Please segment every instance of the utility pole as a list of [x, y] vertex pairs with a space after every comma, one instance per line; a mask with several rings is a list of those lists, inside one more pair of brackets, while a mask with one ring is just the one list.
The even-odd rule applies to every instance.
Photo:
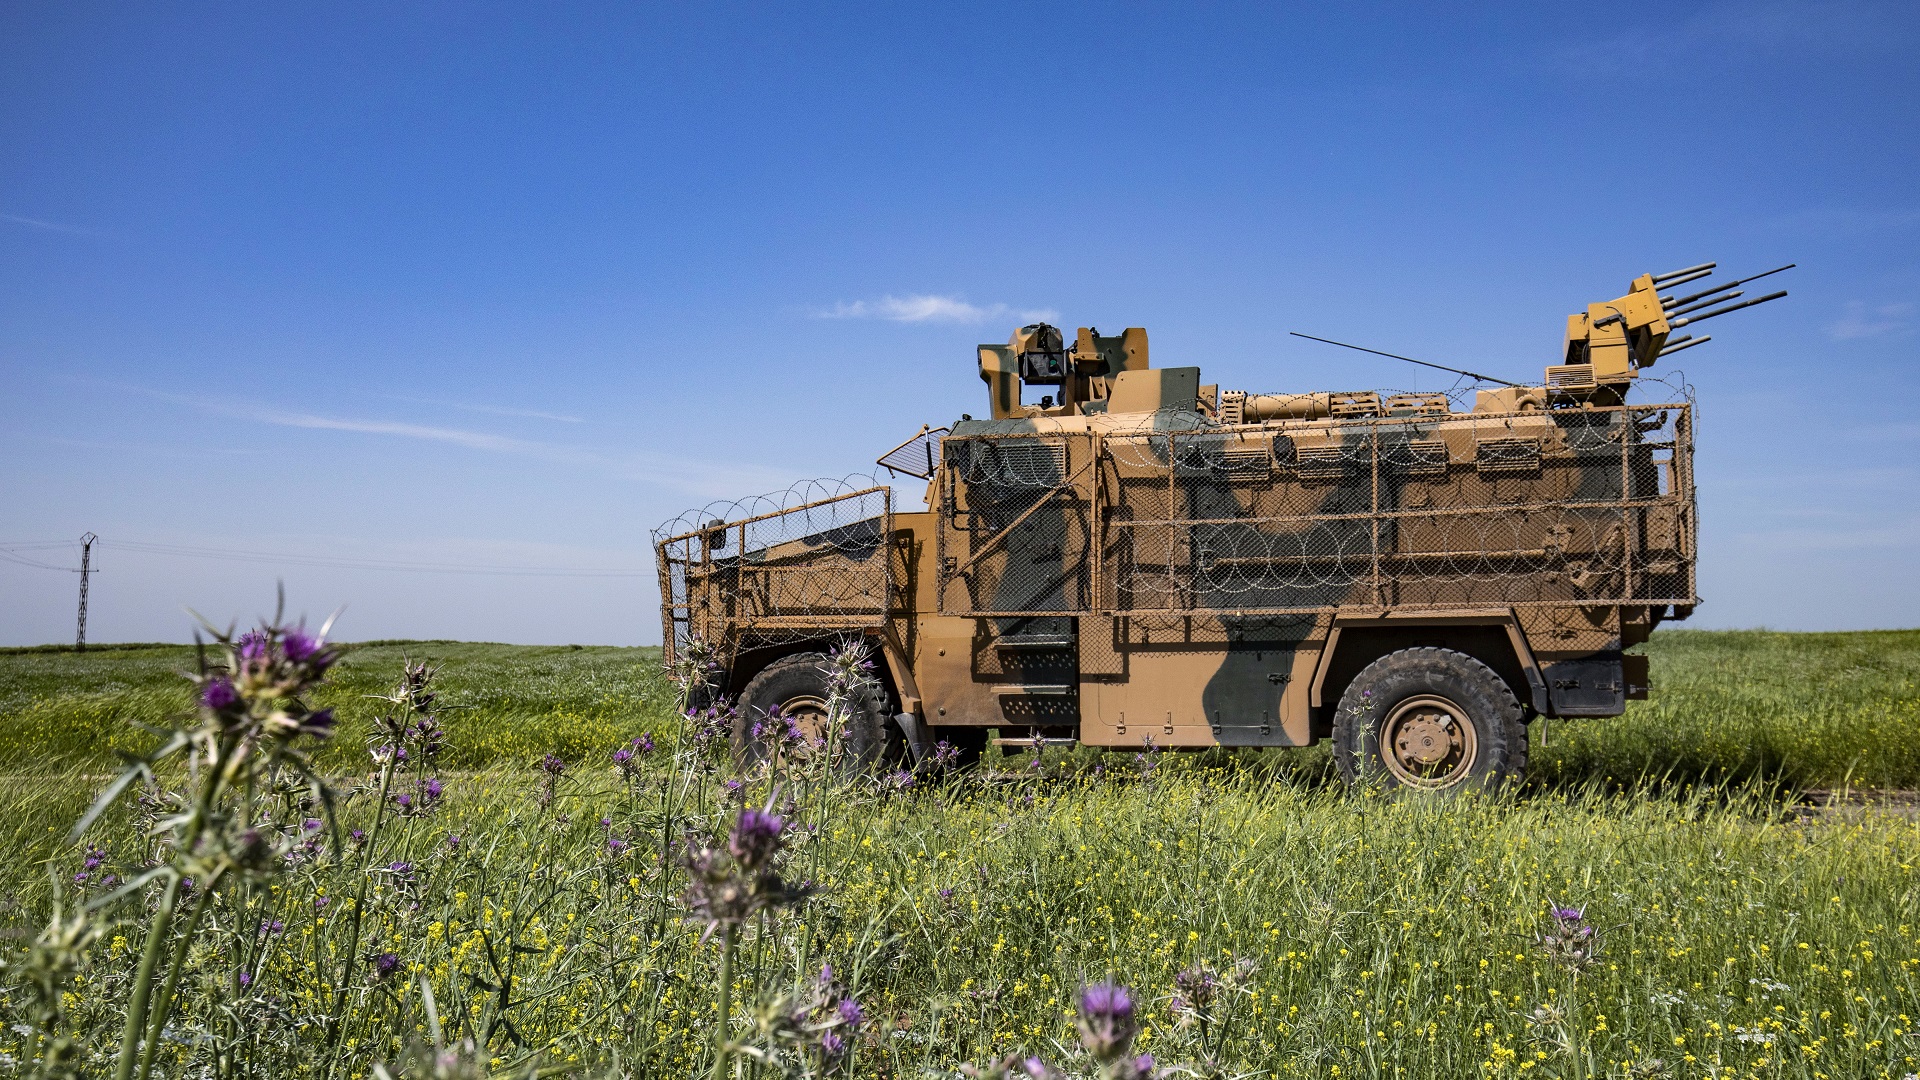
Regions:
[[90, 553], [92, 544], [98, 539], [96, 534], [89, 532], [80, 537], [83, 545], [82, 565], [79, 571], [80, 575], [76, 644], [76, 651], [86, 651], [86, 625], [90, 568]]

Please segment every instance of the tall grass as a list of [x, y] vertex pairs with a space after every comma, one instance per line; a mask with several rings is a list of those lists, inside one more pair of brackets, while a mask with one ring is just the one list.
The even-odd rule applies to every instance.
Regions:
[[[1523, 792], [1492, 798], [1381, 798], [1324, 784], [1313, 754], [1104, 755], [1053, 752], [1036, 767], [1018, 756], [968, 778], [783, 789], [803, 827], [781, 873], [818, 887], [801, 910], [741, 927], [725, 1026], [716, 989], [724, 954], [682, 903], [684, 846], [773, 795], [765, 777], [734, 789], [720, 756], [662, 709], [672, 691], [635, 652], [414, 644], [359, 651], [315, 704], [338, 703], [345, 731], [328, 751], [349, 842], [336, 852], [314, 843], [273, 875], [220, 891], [183, 963], [175, 1006], [156, 1026], [159, 1076], [370, 1076], [384, 1062], [398, 1075], [432, 1033], [476, 1044], [471, 1074], [565, 1068], [596, 1076], [684, 1076], [713, 1067], [716, 1044], [770, 1039], [787, 1002], [818, 992], [823, 965], [867, 1017], [840, 1072], [863, 1076], [953, 1076], [955, 1063], [1030, 1052], [1091, 1072], [1075, 1045], [1074, 1002], [1081, 987], [1111, 979], [1132, 986], [1140, 1014], [1139, 1049], [1219, 1075], [1331, 1077], [1475, 1076], [1900, 1077], [1919, 1070], [1920, 828], [1902, 816], [1805, 819], [1777, 798], [1781, 778], [1910, 780], [1877, 739], [1910, 705], [1917, 635], [1660, 635], [1654, 644], [1665, 697], [1620, 721], [1555, 726], [1538, 754], [1544, 779]], [[44, 767], [0, 778], [0, 926], [28, 938], [49, 920], [57, 884], [64, 903], [99, 897], [150, 859], [142, 806], [109, 812], [78, 848], [64, 836], [98, 784], [99, 750], [34, 757], [12, 730], [13, 762]], [[365, 698], [399, 677], [401, 653], [444, 662], [447, 758], [485, 764], [450, 775], [433, 812], [396, 816], [355, 733], [371, 731]], [[78, 1076], [107, 1073], [154, 897], [139, 896], [61, 978], [60, 1026], [83, 1052]], [[72, 698], [148, 702], [164, 716], [187, 703], [176, 655], [113, 681], [98, 655], [66, 658]], [[1181, 971], [1252, 969], [1230, 992], [1233, 1024], [1211, 1042], [1173, 1000]], [[25, 1061], [35, 1036], [19, 942], [0, 993], [0, 1052]], [[1574, 978], [1550, 942], [1568, 905], [1597, 930], [1598, 956]], [[10, 725], [59, 678], [47, 669], [0, 680]], [[562, 697], [604, 719], [605, 729], [549, 728], [539, 720]], [[611, 752], [651, 729], [657, 747], [617, 770]], [[1647, 767], [1704, 783], [1622, 789]], [[526, 754], [460, 747], [495, 726]], [[1808, 721], [1819, 721], [1841, 749], [1793, 742]], [[574, 738], [545, 771], [530, 758]], [[780, 1075], [740, 1056], [740, 1075]]]
[[[1600, 965], [1581, 979], [1582, 1049], [1607, 1076], [1660, 1057], [1677, 1076], [1897, 1077], [1914, 1069], [1920, 838], [1909, 821], [1870, 816], [1844, 824], [1799, 824], [1759, 797], [1632, 799], [1584, 791], [1531, 799], [1385, 800], [1275, 782], [1261, 770], [1208, 769], [1173, 760], [1151, 774], [972, 782], [886, 798], [854, 792], [822, 805], [817, 843], [795, 857], [822, 892], [800, 918], [747, 930], [735, 995], [803, 983], [826, 962], [845, 975], [876, 1022], [859, 1048], [863, 1075], [949, 1075], [952, 1063], [1011, 1049], [1058, 1053], [1072, 1043], [1071, 1000], [1078, 987], [1111, 975], [1145, 998], [1142, 1047], [1166, 1059], [1193, 1055], [1197, 1033], [1178, 1025], [1168, 1006], [1176, 972], [1196, 961], [1254, 960], [1244, 1022], [1222, 1051], [1229, 1072], [1284, 1076], [1571, 1075], [1544, 1016], [1565, 1004], [1566, 979], [1536, 941], [1553, 903], [1580, 905], [1600, 933]], [[500, 770], [454, 782], [442, 817], [401, 823], [371, 864], [410, 868], [373, 874], [360, 949], [370, 958], [346, 994], [343, 1076], [395, 1058], [423, 1029], [422, 976], [454, 1030], [483, 1039], [497, 1068], [520, 1062], [573, 1063], [612, 1075], [688, 1075], [710, 1054], [717, 956], [678, 915], [679, 876], [659, 839], [672, 771], [629, 785], [602, 769], [566, 780], [545, 812], [527, 772]], [[182, 996], [163, 1061], [179, 1074], [307, 1075], [339, 991], [345, 916], [360, 859], [313, 862], [216, 910], [226, 933], [195, 956], [190, 981], [211, 992]], [[97, 1044], [119, 1019], [114, 995], [139, 941], [123, 929], [72, 995], [75, 1030]], [[717, 784], [693, 792], [688, 817], [699, 826], [732, 805]], [[130, 851], [134, 840], [119, 823], [103, 836], [110, 851]], [[345, 822], [366, 826], [366, 797], [349, 802]], [[34, 866], [14, 862], [13, 889], [37, 878]]]

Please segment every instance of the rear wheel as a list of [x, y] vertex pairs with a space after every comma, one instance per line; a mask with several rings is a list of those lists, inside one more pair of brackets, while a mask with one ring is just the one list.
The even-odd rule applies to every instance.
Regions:
[[887, 756], [889, 734], [884, 690], [871, 680], [856, 684], [851, 691], [846, 722], [841, 732], [830, 732], [828, 706], [832, 691], [829, 657], [819, 652], [787, 656], [768, 665], [750, 680], [739, 696], [733, 730], [733, 746], [736, 760], [743, 768], [767, 762], [798, 762], [832, 750], [839, 766], [850, 771], [876, 769]]
[[1494, 788], [1525, 773], [1528, 737], [1520, 704], [1505, 681], [1483, 662], [1462, 653], [1436, 647], [1401, 650], [1374, 661], [1355, 678], [1342, 696], [1334, 722], [1334, 756], [1342, 776], [1349, 784], [1370, 776], [1399, 787], [1422, 790]]

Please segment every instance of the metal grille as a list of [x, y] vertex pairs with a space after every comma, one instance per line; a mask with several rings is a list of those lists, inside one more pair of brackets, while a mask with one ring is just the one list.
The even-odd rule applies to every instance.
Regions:
[[893, 584], [891, 489], [881, 486], [854, 487], [854, 482], [816, 481], [779, 493], [687, 512], [654, 532], [663, 599], [664, 637], [669, 660], [692, 635], [717, 645], [727, 657], [744, 648], [883, 624], [891, 607]]

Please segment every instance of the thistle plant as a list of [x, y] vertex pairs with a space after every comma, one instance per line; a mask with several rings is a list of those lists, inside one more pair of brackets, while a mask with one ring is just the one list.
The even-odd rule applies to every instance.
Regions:
[[1581, 975], [1598, 963], [1599, 943], [1597, 931], [1586, 919], [1584, 908], [1552, 904], [1546, 928], [1536, 933], [1536, 944], [1544, 958], [1561, 969], [1566, 978], [1566, 993], [1561, 1002], [1536, 1007], [1528, 1020], [1538, 1039], [1553, 1045], [1574, 1063], [1575, 1076], [1583, 1080], [1589, 1075], [1591, 1064], [1580, 1011], [1579, 982]]
[[679, 710], [684, 713], [710, 707], [713, 703], [710, 699], [722, 667], [719, 661], [717, 647], [698, 634], [691, 634], [677, 646], [673, 660], [666, 665], [669, 677], [679, 690]]
[[[368, 751], [376, 768], [373, 819], [366, 831], [355, 830], [353, 836], [360, 858], [353, 902], [347, 917], [347, 941], [327, 1032], [328, 1049], [337, 1048], [348, 997], [362, 949], [360, 945], [369, 890], [378, 875], [375, 865], [380, 837], [389, 816], [418, 817], [432, 812], [442, 798], [442, 782], [433, 772], [446, 740], [433, 710], [438, 696], [433, 684], [438, 670], [423, 662], [407, 662], [393, 693], [377, 699], [392, 707], [374, 720]], [[412, 777], [412, 791], [395, 792], [396, 781], [403, 785]]]
[[1224, 1051], [1235, 1015], [1234, 1004], [1249, 993], [1256, 967], [1252, 959], [1236, 959], [1224, 973], [1202, 963], [1196, 963], [1176, 973], [1174, 978], [1175, 992], [1169, 1005], [1179, 1026], [1196, 1030], [1203, 1060], [1209, 1062], [1217, 1061]]
[[52, 916], [46, 928], [21, 955], [8, 952], [0, 975], [24, 997], [26, 1022], [34, 1040], [28, 1058], [40, 1061], [36, 1075], [47, 1080], [79, 1078], [84, 1045], [71, 1033], [67, 1005], [67, 990], [87, 966], [88, 952], [102, 934], [102, 927], [84, 907], [67, 914], [57, 876], [54, 883]]
[[303, 830], [297, 820], [282, 820], [289, 802], [274, 795], [299, 787], [332, 818], [333, 793], [312, 768], [308, 749], [334, 732], [333, 710], [309, 708], [304, 697], [323, 680], [338, 654], [325, 643], [327, 627], [310, 636], [302, 626], [286, 627], [278, 611], [273, 621], [237, 637], [205, 626], [213, 638], [212, 656], [202, 638], [196, 673], [197, 706], [191, 721], [168, 732], [160, 747], [136, 759], [99, 797], [73, 830], [75, 841], [138, 781], [160, 793], [155, 767], [180, 755], [186, 757], [186, 788], [153, 797], [157, 863], [90, 906], [99, 908], [159, 884], [160, 894], [147, 921], [144, 950], [133, 978], [114, 1076], [118, 1080], [151, 1075], [160, 1036], [196, 936], [215, 899], [229, 883], [270, 878], [283, 869]]
[[722, 845], [690, 839], [684, 865], [690, 880], [683, 898], [689, 920], [704, 924], [702, 940], [720, 934], [721, 944], [716, 1040], [712, 1078], [721, 1080], [738, 1047], [727, 1038], [732, 1016], [732, 988], [736, 949], [741, 926], [764, 913], [772, 913], [801, 903], [811, 890], [804, 886], [790, 886], [779, 877], [777, 861], [786, 843], [787, 821], [768, 808], [742, 810]]

